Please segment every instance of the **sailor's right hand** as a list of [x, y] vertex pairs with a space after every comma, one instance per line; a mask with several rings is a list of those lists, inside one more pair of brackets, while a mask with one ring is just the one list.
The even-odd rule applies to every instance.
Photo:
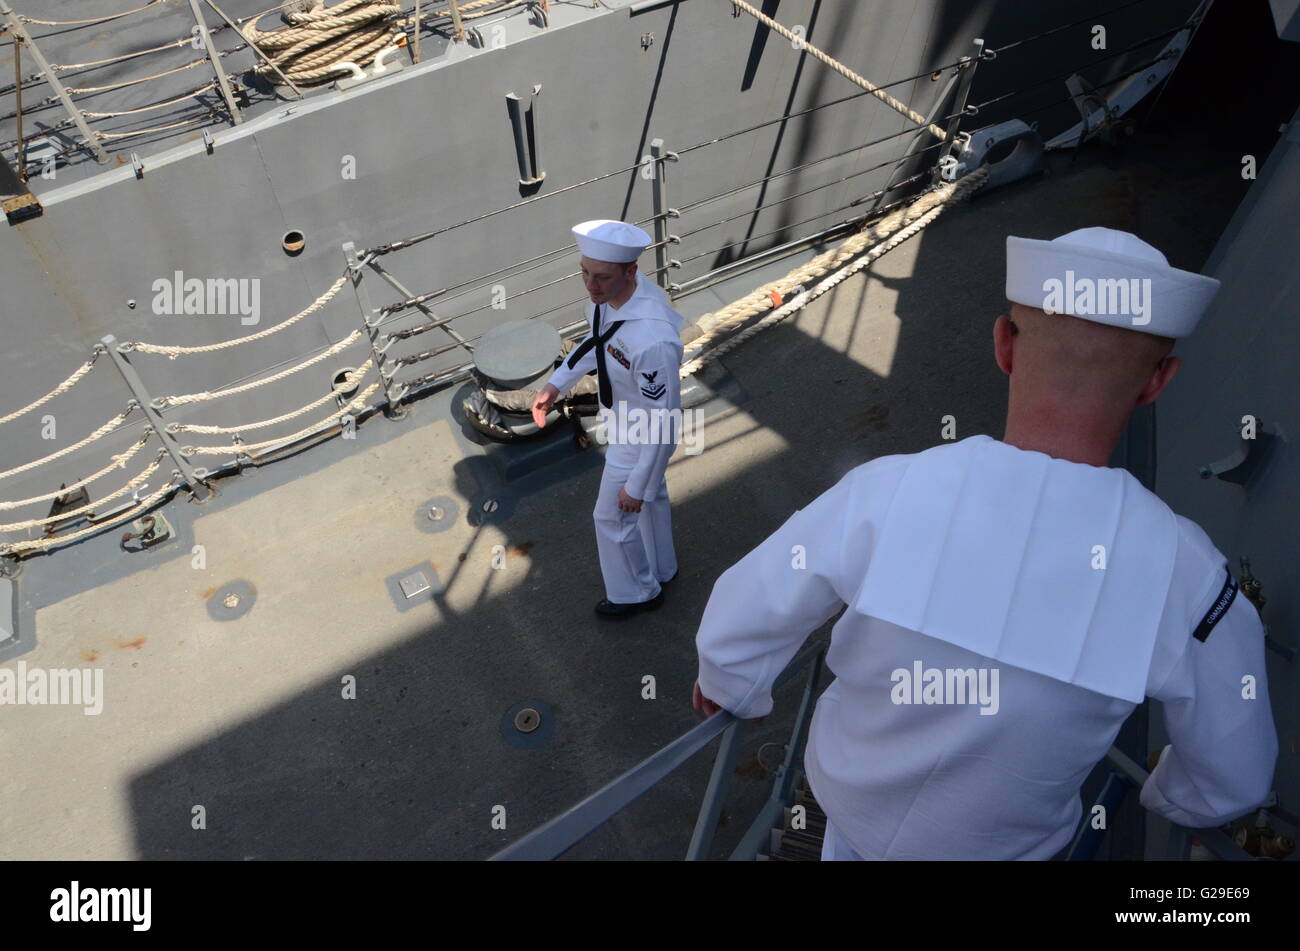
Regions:
[[539, 393], [532, 407], [532, 416], [538, 428], [544, 428], [549, 411], [560, 394], [558, 390], [554, 385], [547, 383]]
[[715, 713], [722, 709], [719, 705], [703, 695], [698, 680], [694, 684], [692, 703], [694, 709], [698, 712], [703, 713], [706, 717], [710, 717]]

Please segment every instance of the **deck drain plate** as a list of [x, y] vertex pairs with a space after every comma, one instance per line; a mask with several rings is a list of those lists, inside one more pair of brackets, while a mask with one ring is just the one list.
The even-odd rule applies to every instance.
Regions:
[[404, 595], [408, 600], [430, 590], [431, 584], [423, 571], [417, 571], [400, 580], [399, 584]]
[[238, 580], [227, 583], [206, 601], [209, 616], [218, 621], [229, 621], [242, 617], [250, 611], [256, 600], [257, 592], [252, 583], [245, 580]]
[[430, 562], [423, 562], [402, 571], [386, 579], [385, 583], [394, 605], [399, 612], [404, 612], [429, 603], [444, 592], [445, 585]]
[[555, 717], [552, 708], [546, 703], [536, 700], [526, 700], [519, 703], [508, 710], [501, 719], [500, 728], [503, 738], [514, 747], [522, 749], [532, 749], [540, 747], [548, 741], [554, 729]]
[[454, 499], [444, 496], [439, 496], [426, 501], [416, 508], [413, 521], [416, 528], [421, 532], [431, 534], [444, 532], [456, 525], [460, 516], [461, 506]]

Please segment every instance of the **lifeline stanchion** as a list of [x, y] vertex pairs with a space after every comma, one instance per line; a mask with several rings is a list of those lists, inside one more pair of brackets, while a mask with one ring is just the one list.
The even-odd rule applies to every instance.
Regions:
[[385, 353], [392, 343], [392, 339], [381, 347], [379, 341], [380, 314], [371, 304], [368, 292], [363, 284], [363, 264], [358, 256], [353, 242], [347, 241], [342, 247], [347, 262], [349, 279], [354, 289], [363, 318], [363, 324], [369, 337], [374, 362], [383, 384], [386, 399], [385, 418], [396, 420], [405, 418], [408, 414], [400, 402], [410, 388], [404, 387], [399, 393], [395, 388], [393, 378], [395, 371], [386, 369], [387, 359]]
[[165, 423], [140, 377], [127, 358], [126, 353], [113, 334], [102, 337], [101, 342], [125, 381], [139, 407], [146, 415], [153, 430], [159, 437], [164, 447], [176, 466], [176, 472], [185, 482], [188, 489], [197, 502], [207, 502], [211, 497], [211, 491], [202, 480], [208, 476], [207, 470], [199, 467], [193, 467], [187, 459], [174, 435], [168, 431]]
[[[969, 82], [982, 49], [983, 41], [978, 39], [972, 43], [972, 56], [963, 57], [936, 98], [926, 121], [927, 126], [934, 123], [941, 113], [942, 108], [955, 84], [962, 83], [958, 91], [954, 112], [959, 112], [964, 106], [965, 96], [969, 89]], [[919, 154], [915, 150], [921, 139], [927, 135], [927, 129], [921, 128], [913, 137], [903, 155], [894, 166], [886, 185], [880, 192], [869, 214], [875, 214], [889, 191], [893, 188], [897, 175], [908, 160]], [[951, 145], [951, 134], [942, 141], [935, 169], [935, 181], [940, 171], [940, 165]]]
[[85, 141], [83, 145], [94, 153], [100, 164], [108, 164], [110, 157], [90, 128], [80, 110], [73, 102], [67, 90], [59, 80], [55, 72], [23, 25], [19, 17], [6, 0], [0, 0], [0, 13], [6, 17], [15, 36], [19, 38], [34, 59], [70, 118], [74, 122]]
[[960, 67], [961, 77], [946, 130], [943, 147], [940, 151], [932, 182], [935, 186], [946, 179], [945, 163], [954, 164], [954, 160], [950, 159], [951, 148], [962, 118], [967, 108], [967, 100], [976, 69], [982, 57], [985, 41], [981, 38], [972, 40], [969, 62]]
[[666, 189], [666, 161], [677, 161], [677, 154], [664, 148], [664, 139], [654, 138], [650, 144], [652, 166], [652, 197], [654, 213], [655, 254], [659, 286], [668, 292], [671, 284], [667, 271], [670, 266], [680, 267], [680, 262], [668, 257], [667, 244], [679, 242], [678, 236], [669, 234], [667, 217], [679, 217], [678, 211], [667, 206]]
[[188, 0], [197, 25], [196, 26], [215, 72], [220, 91], [230, 114], [232, 124], [237, 125], [243, 123], [243, 117], [237, 105], [227, 76], [224, 71], [219, 56], [211, 38], [208, 28], [198, 4], [198, 0]]

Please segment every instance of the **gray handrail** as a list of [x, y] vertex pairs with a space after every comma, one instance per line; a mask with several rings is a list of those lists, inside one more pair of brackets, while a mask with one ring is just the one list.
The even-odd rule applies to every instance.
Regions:
[[[545, 861], [555, 859], [656, 785], [730, 727], [740, 727], [741, 720], [727, 711], [721, 710], [584, 799], [492, 856], [488, 861]], [[824, 645], [810, 645], [798, 654], [774, 680], [773, 690], [821, 655]], [[733, 755], [735, 731], [720, 751]], [[719, 785], [711, 782], [710, 789], [715, 790]]]
[[[1185, 852], [1186, 836], [1194, 836], [1217, 858], [1228, 861], [1254, 861], [1255, 857], [1246, 852], [1218, 828], [1192, 829], [1171, 822], [1170, 852]], [[1116, 747], [1112, 747], [1105, 758], [1111, 766], [1139, 789], [1145, 784], [1150, 774]], [[1169, 855], [1171, 859], [1177, 856]]]

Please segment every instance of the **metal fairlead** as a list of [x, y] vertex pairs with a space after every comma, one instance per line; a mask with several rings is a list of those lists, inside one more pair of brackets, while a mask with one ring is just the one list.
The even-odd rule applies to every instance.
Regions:
[[[1044, 144], [1036, 128], [1018, 118], [969, 132], [969, 136], [953, 154], [957, 160], [942, 176], [947, 181], [957, 180], [988, 163], [989, 175], [983, 187], [985, 191], [1043, 171], [1045, 165]], [[989, 162], [990, 155], [1005, 146], [1012, 146], [1010, 153], [996, 161]]]
[[[134, 532], [127, 532], [122, 535], [120, 546], [125, 551], [138, 551], [147, 549], [166, 541], [173, 536], [173, 530], [166, 518], [161, 514], [152, 514], [133, 521]], [[140, 547], [135, 549], [127, 548], [127, 543], [133, 540], [138, 541]]]

